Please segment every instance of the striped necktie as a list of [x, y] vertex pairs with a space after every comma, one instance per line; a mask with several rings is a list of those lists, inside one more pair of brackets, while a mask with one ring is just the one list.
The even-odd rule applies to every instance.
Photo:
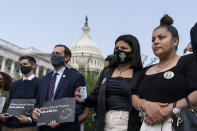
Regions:
[[50, 80], [48, 92], [48, 100], [47, 98], [48, 102], [50, 100], [52, 100], [54, 92], [55, 85], [56, 79], [56, 75], [57, 77], [58, 73], [55, 73], [51, 78]]

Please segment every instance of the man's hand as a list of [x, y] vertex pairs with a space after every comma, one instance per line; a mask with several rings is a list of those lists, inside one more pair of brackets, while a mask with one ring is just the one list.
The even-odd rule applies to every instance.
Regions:
[[33, 111], [32, 116], [32, 118], [37, 120], [40, 115], [41, 112], [39, 108], [35, 108]]
[[54, 120], [53, 120], [47, 125], [50, 126], [52, 128], [58, 127], [60, 124], [58, 123]]
[[189, 43], [184, 50], [184, 53], [189, 52], [193, 52], [192, 48], [192, 44], [190, 43]]
[[21, 116], [16, 116], [17, 119], [22, 123], [26, 124], [30, 123], [30, 122], [29, 118], [23, 115], [19, 115]]
[[80, 98], [83, 94], [80, 93], [80, 89], [83, 87], [81, 86], [79, 87], [75, 90], [75, 98], [78, 103], [81, 103], [85, 101], [80, 99]]
[[4, 122], [6, 122], [8, 118], [13, 117], [7, 113], [2, 113], [4, 114], [0, 114], [0, 120]]

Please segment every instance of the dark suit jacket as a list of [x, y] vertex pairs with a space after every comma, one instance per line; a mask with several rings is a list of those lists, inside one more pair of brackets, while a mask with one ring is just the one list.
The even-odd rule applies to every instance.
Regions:
[[[54, 100], [63, 98], [68, 97], [74, 97], [74, 90], [80, 86], [84, 85], [84, 81], [83, 76], [79, 73], [71, 69], [69, 69], [66, 67], [63, 74], [62, 75], [58, 85], [56, 91], [54, 98]], [[36, 107], [40, 107], [46, 100], [47, 102], [47, 97], [49, 85], [50, 80], [52, 76], [53, 72], [51, 72], [42, 78], [41, 79], [39, 85], [39, 93], [36, 104]], [[60, 125], [61, 126], [55, 128], [51, 128], [48, 126], [42, 126], [37, 129], [40, 131], [79, 131], [80, 127], [76, 119], [76, 122], [72, 123], [64, 123]]]

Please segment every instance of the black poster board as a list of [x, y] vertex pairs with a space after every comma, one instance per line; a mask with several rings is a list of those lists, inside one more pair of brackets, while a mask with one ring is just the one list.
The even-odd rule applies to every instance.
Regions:
[[36, 102], [36, 100], [34, 99], [12, 99], [9, 105], [7, 112], [8, 113], [11, 115], [16, 116], [23, 115], [27, 116], [31, 116], [32, 114], [33, 108], [34, 110], [34, 106]]
[[52, 120], [56, 120], [57, 123], [72, 122], [74, 122], [75, 118], [75, 110], [76, 102], [75, 98], [65, 98], [61, 99], [55, 100], [45, 102], [41, 108], [40, 107], [41, 113], [41, 114], [37, 121], [37, 126], [40, 126], [49, 124]]

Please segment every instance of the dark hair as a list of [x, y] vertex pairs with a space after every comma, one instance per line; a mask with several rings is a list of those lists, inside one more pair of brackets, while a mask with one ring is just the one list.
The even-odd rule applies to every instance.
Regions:
[[22, 56], [19, 58], [19, 61], [22, 61], [24, 59], [28, 59], [28, 61], [32, 64], [36, 64], [36, 61], [34, 57], [26, 55]]
[[[132, 59], [131, 64], [131, 68], [139, 70], [142, 69], [142, 64], [140, 50], [140, 46], [138, 41], [136, 37], [132, 35], [128, 34], [126, 35], [122, 35], [117, 38], [115, 42], [115, 46], [117, 43], [117, 42], [122, 41], [126, 42], [132, 49], [133, 56]], [[112, 64], [113, 66], [113, 61]], [[117, 66], [116, 64], [115, 66]]]
[[70, 49], [66, 46], [62, 44], [57, 44], [59, 45], [55, 45], [55, 49], [57, 47], [64, 47], [64, 53], [66, 57], [67, 55], [71, 57], [72, 55]]
[[8, 91], [9, 91], [10, 86], [12, 81], [11, 77], [7, 74], [3, 72], [0, 72], [0, 73], [3, 77], [2, 84], [3, 90]]
[[[173, 21], [172, 17], [170, 17], [170, 16], [166, 14], [166, 15], [163, 16], [160, 20], [160, 25], [154, 29], [154, 31], [159, 28], [166, 28], [171, 34], [173, 38], [177, 38], [179, 42], [179, 36], [178, 31], [173, 25], [172, 27]], [[175, 48], [176, 51], [178, 47], [178, 44]]]
[[108, 55], [105, 59], [105, 61], [107, 61], [111, 62], [113, 58], [113, 55]]

